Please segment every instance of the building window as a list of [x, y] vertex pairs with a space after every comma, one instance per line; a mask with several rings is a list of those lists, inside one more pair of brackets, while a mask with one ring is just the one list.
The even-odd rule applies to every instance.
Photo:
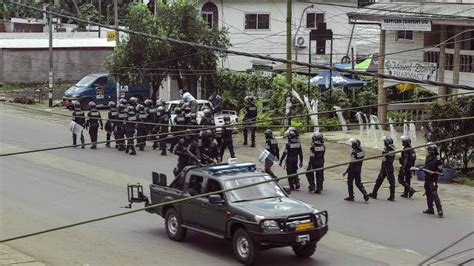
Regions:
[[208, 23], [209, 28], [212, 28], [214, 26], [213, 17], [213, 13], [211, 12], [201, 12], [202, 17], [204, 21]]
[[315, 29], [319, 23], [324, 23], [325, 18], [324, 17], [324, 13], [307, 13], [306, 16], [306, 27], [308, 28]]
[[268, 14], [257, 14], [253, 13], [255, 14], [245, 14], [245, 29], [269, 29], [269, 25], [270, 15]]
[[212, 2], [208, 2], [204, 4], [201, 10], [201, 14], [203, 19], [208, 25], [210, 28], [213, 27], [217, 27], [218, 25], [218, 10], [217, 6], [213, 3]]
[[318, 40], [320, 41], [316, 41], [316, 54], [319, 55], [325, 55], [326, 53], [326, 41], [324, 40]]
[[397, 31], [396, 37], [396, 41], [401, 40], [407, 40], [412, 41], [413, 39], [413, 31], [405, 31], [401, 30], [403, 31]]

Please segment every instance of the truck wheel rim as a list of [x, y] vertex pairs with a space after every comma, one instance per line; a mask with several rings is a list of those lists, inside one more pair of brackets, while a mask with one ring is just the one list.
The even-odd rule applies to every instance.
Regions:
[[248, 241], [245, 237], [241, 236], [237, 239], [237, 250], [240, 256], [246, 258], [249, 254], [249, 245]]
[[168, 229], [171, 234], [175, 235], [177, 233], [178, 227], [178, 222], [176, 217], [174, 216], [170, 216], [168, 220]]

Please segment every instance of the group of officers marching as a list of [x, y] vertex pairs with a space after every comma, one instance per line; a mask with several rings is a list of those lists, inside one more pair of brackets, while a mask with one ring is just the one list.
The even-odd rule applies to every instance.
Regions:
[[[111, 137], [115, 137], [115, 148], [131, 155], [136, 155], [136, 147], [143, 152], [147, 138], [153, 142], [153, 149], [160, 148], [162, 156], [173, 151], [178, 157], [178, 163], [174, 171], [176, 176], [185, 166], [216, 164], [222, 161], [225, 150], [228, 149], [231, 158], [235, 158], [233, 136], [235, 132], [229, 116], [224, 116], [224, 125], [217, 133], [213, 115], [221, 109], [204, 109], [203, 116], [198, 124], [197, 114], [188, 103], [182, 102], [173, 110], [176, 115], [170, 123], [170, 111], [166, 107], [164, 101], [158, 100], [155, 105], [149, 98], [141, 103], [133, 96], [130, 100], [120, 99], [119, 104], [109, 102], [108, 118], [105, 124], [106, 136], [106, 146], [110, 147]], [[365, 155], [359, 139], [350, 139], [351, 150], [351, 162], [342, 176], [347, 176], [348, 197], [344, 200], [355, 201], [353, 188], [354, 182], [366, 202], [371, 198], [377, 199], [379, 190], [386, 177], [389, 184], [389, 201], [395, 201], [395, 175], [394, 171], [395, 151], [394, 140], [390, 137], [383, 137], [384, 148], [380, 171], [372, 191], [368, 193], [361, 180], [362, 165]], [[265, 130], [265, 148], [269, 154], [264, 161], [264, 171], [274, 178], [278, 177], [272, 171], [273, 162], [279, 162], [280, 166], [285, 165], [291, 190], [300, 190], [300, 182], [297, 174], [298, 168], [303, 168], [303, 151], [297, 128], [291, 127], [284, 133], [287, 142], [281, 155], [278, 143], [270, 129]], [[427, 148], [428, 152], [423, 169], [417, 169], [425, 172], [425, 182], [424, 186], [428, 209], [423, 213], [434, 214], [435, 204], [439, 218], [444, 216], [437, 190], [438, 177], [442, 168], [437, 145], [429, 144]], [[310, 156], [307, 167], [306, 175], [309, 185], [308, 189], [310, 193], [322, 194], [324, 181], [324, 170], [310, 171], [324, 167], [326, 147], [322, 133], [314, 132], [311, 137]], [[412, 172], [415, 166], [416, 154], [409, 137], [401, 136], [403, 150], [399, 159], [400, 167], [398, 182], [405, 188], [400, 197], [411, 198], [416, 191], [411, 186]], [[73, 121], [88, 130], [92, 144], [91, 149], [96, 149], [98, 128], [104, 129], [100, 113], [94, 102], [90, 102], [87, 114], [82, 110], [79, 103], [74, 103]], [[257, 110], [253, 97], [249, 96], [246, 100], [244, 123], [244, 145], [247, 145], [247, 136], [250, 131], [251, 147], [255, 147], [255, 137]], [[84, 137], [81, 132], [81, 147], [84, 148]], [[73, 144], [76, 145], [77, 137], [73, 132]], [[134, 136], [138, 139], [135, 145]], [[214, 95], [210, 97], [221, 97]]]

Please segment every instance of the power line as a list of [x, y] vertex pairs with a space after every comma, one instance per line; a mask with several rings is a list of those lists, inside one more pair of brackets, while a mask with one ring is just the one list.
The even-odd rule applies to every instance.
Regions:
[[[145, 207], [100, 217], [66, 225], [52, 228], [45, 230], [4, 239], [0, 240], [0, 243], [4, 243], [17, 240], [61, 230], [82, 225], [96, 222], [108, 219], [126, 215], [134, 213], [167, 205], [178, 203], [195, 199], [237, 190], [268, 183], [275, 182], [285, 179], [319, 171], [331, 169], [347, 165], [353, 163], [376, 159], [384, 157], [388, 155], [400, 153], [404, 151], [417, 149], [432, 145], [430, 144], [425, 144], [406, 149], [393, 151], [385, 154], [370, 157], [362, 159], [352, 160], [349, 162], [341, 163], [329, 166], [322, 167], [284, 176], [257, 182], [250, 184], [228, 189], [205, 193], [198, 195], [186, 197], [180, 199], [168, 201], [151, 205]], [[474, 133], [464, 135], [433, 142], [435, 144], [439, 144], [473, 136], [474, 136]]]

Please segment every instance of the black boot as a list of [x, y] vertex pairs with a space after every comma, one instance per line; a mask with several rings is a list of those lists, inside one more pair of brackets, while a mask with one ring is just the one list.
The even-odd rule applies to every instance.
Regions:
[[423, 212], [423, 213], [428, 214], [434, 214], [434, 210], [432, 209], [428, 209], [424, 211]]
[[364, 194], [364, 197], [363, 195], [365, 202], [367, 202], [369, 201], [369, 195], [368, 194]]
[[368, 197], [374, 198], [372, 199], [377, 199], [377, 194], [376, 194], [372, 192], [373, 193], [370, 193], [369, 192]]
[[354, 197], [348, 196], [350, 197], [348, 197], [343, 200], [348, 201], [354, 201]]
[[391, 196], [386, 200], [391, 201], [395, 201], [395, 197], [393, 196]]
[[412, 197], [416, 191], [412, 188], [411, 189], [409, 192], [408, 197], [411, 198], [412, 198]]

